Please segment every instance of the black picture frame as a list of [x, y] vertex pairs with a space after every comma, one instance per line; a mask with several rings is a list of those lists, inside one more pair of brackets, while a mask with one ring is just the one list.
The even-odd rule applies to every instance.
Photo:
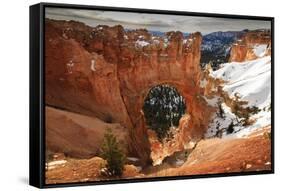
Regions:
[[[274, 93], [274, 17], [269, 17], [225, 14], [205, 13], [201, 13], [178, 11], [143, 9], [112, 7], [66, 4], [44, 3], [40, 3], [35, 5], [30, 6], [30, 56], [30, 113], [29, 150], [29, 184], [39, 188], [47, 188], [73, 186], [97, 185], [102, 184], [129, 183], [136, 182], [159, 181], [201, 178], [235, 176], [239, 176], [265, 174], [270, 174], [274, 173]], [[271, 162], [272, 166], [271, 170], [258, 171], [252, 172], [235, 172], [216, 174], [194, 175], [170, 177], [161, 177], [137, 179], [126, 179], [81, 183], [45, 184], [45, 112], [44, 108], [45, 104], [45, 95], [44, 54], [44, 29], [45, 9], [46, 7], [63, 8], [67, 8], [85, 10], [92, 10], [115, 11], [123, 12], [146, 13], [160, 14], [177, 15], [220, 18], [241, 19], [262, 20], [271, 22], [271, 35], [272, 39], [271, 48], [272, 53], [271, 64], [271, 93], [272, 97], [271, 122]]]

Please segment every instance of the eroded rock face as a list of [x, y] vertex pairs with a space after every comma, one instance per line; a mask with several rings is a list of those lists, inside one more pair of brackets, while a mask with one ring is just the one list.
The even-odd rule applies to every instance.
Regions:
[[158, 139], [156, 133], [152, 130], [149, 129], [148, 132], [149, 141], [151, 146], [151, 157], [153, 162], [153, 166], [161, 164], [164, 159], [168, 156], [169, 156], [178, 151], [188, 150], [193, 148], [194, 147], [194, 143], [192, 139], [193, 136], [194, 126], [190, 123], [191, 119], [190, 115], [186, 114], [180, 120], [179, 125], [176, 129], [176, 127], [172, 127], [170, 131], [170, 137], [165, 138], [161, 141]]
[[[200, 139], [205, 131], [210, 117], [210, 107], [197, 96], [202, 90], [199, 85], [200, 83], [201, 71], [199, 63], [200, 59], [200, 47], [202, 38], [200, 33], [195, 33], [184, 39], [182, 32], [168, 32], [165, 37], [152, 36], [149, 32], [144, 29], [126, 31], [119, 25], [112, 27], [104, 26], [90, 27], [78, 22], [55, 21], [46, 19], [46, 50], [46, 104], [80, 113], [97, 117], [105, 121], [118, 122], [126, 128], [129, 134], [128, 146], [131, 153], [138, 156], [145, 163], [150, 161], [150, 150], [149, 134], [142, 111], [144, 100], [151, 87], [164, 83], [169, 84], [177, 88], [185, 99], [187, 112], [191, 116], [188, 124], [194, 128], [189, 133], [193, 140]], [[180, 140], [186, 143], [190, 139], [185, 137]]]
[[250, 60], [254, 60], [260, 57], [262, 57], [266, 55], [271, 55], [271, 35], [270, 31], [263, 30], [261, 31], [252, 31], [245, 33], [245, 34], [242, 38], [232, 45], [229, 62], [241, 62]]
[[[89, 115], [93, 115], [100, 118], [105, 121], [114, 122], [122, 122], [122, 124], [130, 124], [129, 116], [122, 114], [127, 112], [120, 93], [119, 84], [117, 73], [117, 66], [113, 64], [107, 63], [102, 55], [99, 55], [94, 52], [90, 53], [82, 46], [86, 43], [79, 42], [81, 33], [78, 33], [77, 40], [66, 35], [65, 30], [62, 26], [53, 26], [53, 22], [46, 21], [46, 26], [46, 66], [45, 70], [46, 78], [46, 104]], [[80, 24], [78, 24], [78, 29], [66, 27], [69, 30], [78, 31]]]

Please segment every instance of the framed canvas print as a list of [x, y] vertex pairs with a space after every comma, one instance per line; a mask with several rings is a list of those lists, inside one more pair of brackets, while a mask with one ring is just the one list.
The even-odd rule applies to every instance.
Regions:
[[274, 17], [232, 15], [108, 7], [43, 3], [30, 6], [30, 184], [40, 188], [66, 186], [132, 182], [243, 175], [274, 173]]

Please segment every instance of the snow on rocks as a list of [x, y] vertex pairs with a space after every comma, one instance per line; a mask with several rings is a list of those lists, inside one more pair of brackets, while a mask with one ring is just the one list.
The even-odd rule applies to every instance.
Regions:
[[164, 47], [167, 48], [169, 44], [169, 39], [168, 38], [164, 38]]
[[271, 165], [271, 162], [269, 161], [264, 164], [266, 165]]
[[67, 72], [70, 74], [72, 74], [73, 70], [72, 72], [72, 68], [74, 67], [74, 63], [73, 60], [71, 60], [66, 64], [67, 68]]
[[149, 45], [150, 43], [144, 40], [137, 40], [136, 42], [136, 46], [139, 47], [144, 47]]
[[256, 56], [259, 57], [263, 57], [266, 53], [268, 45], [266, 44], [257, 44], [259, 45], [254, 45], [253, 48], [253, 50]]
[[139, 161], [139, 158], [131, 157], [127, 157], [127, 160], [135, 162]]
[[251, 164], [247, 164], [246, 167], [246, 169], [249, 169], [253, 166]]
[[211, 76], [215, 78], [219, 78], [225, 81], [223, 89], [224, 91], [228, 92], [233, 99], [237, 92], [241, 97], [242, 100], [248, 101], [248, 106], [252, 106], [263, 107], [267, 106], [270, 102], [271, 98], [271, 59], [270, 55], [265, 57], [261, 58], [252, 61], [248, 61], [240, 63], [232, 62], [234, 63], [227, 63], [223, 65], [220, 69], [211, 73]]
[[206, 98], [204, 95], [203, 98], [207, 101], [208, 105], [213, 106], [211, 107], [216, 107], [220, 101], [222, 99], [220, 97], [216, 96], [215, 96], [212, 98]]
[[204, 78], [205, 79], [201, 80], [199, 86], [202, 88], [204, 88], [207, 84], [208, 81]]
[[94, 73], [96, 71], [95, 66], [95, 60], [91, 60], [91, 69]]
[[67, 64], [68, 67], [73, 67], [74, 65], [74, 64], [73, 60], [70, 60]]
[[223, 91], [227, 92], [231, 99], [235, 99], [235, 96], [239, 95], [240, 100], [248, 102], [243, 107], [255, 107], [259, 110], [256, 114], [251, 114], [249, 119], [254, 123], [245, 126], [241, 123], [241, 119], [233, 113], [230, 107], [220, 100], [210, 99], [205, 98], [209, 105], [213, 105], [218, 104], [220, 109], [214, 116], [205, 135], [206, 138], [211, 137], [244, 137], [259, 129], [271, 124], [271, 56], [265, 56], [265, 57], [250, 61], [241, 62], [239, 63], [235, 62], [223, 64], [220, 69], [210, 72], [210, 76], [216, 79], [220, 79], [224, 81], [223, 87]]
[[157, 39], [153, 39], [153, 43], [156, 44], [160, 44], [160, 41]]
[[[206, 138], [215, 137], [225, 137], [226, 135], [225, 129], [232, 123], [232, 121], [236, 120], [236, 115], [233, 113], [232, 113], [230, 108], [224, 103], [221, 104], [221, 108], [223, 111], [223, 116], [220, 116], [216, 113], [214, 116], [213, 120], [209, 125], [209, 129], [208, 127], [206, 134], [205, 132], [205, 136]], [[238, 126], [236, 130], [238, 130], [242, 127]]]
[[64, 160], [56, 160], [54, 161], [53, 161], [46, 163], [46, 167], [48, 171], [49, 170], [59, 167], [57, 166], [61, 166], [66, 165], [64, 164], [68, 161]]
[[124, 35], [124, 39], [128, 40], [129, 39], [127, 35]]

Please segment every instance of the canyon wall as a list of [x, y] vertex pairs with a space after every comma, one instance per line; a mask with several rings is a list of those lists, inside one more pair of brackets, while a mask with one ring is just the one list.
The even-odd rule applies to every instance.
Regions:
[[266, 55], [271, 55], [271, 32], [266, 30], [259, 30], [255, 31], [250, 31], [245, 33], [241, 39], [237, 40], [237, 42], [232, 45], [231, 50], [229, 61], [230, 62], [239, 62], [257, 59], [257, 58], [262, 57]]
[[[138, 156], [144, 164], [151, 160], [151, 142], [142, 109], [144, 100], [150, 89], [154, 86], [165, 83], [176, 87], [180, 93], [185, 99], [187, 112], [190, 117], [188, 124], [191, 128], [184, 128], [183, 134], [187, 134], [190, 136], [181, 136], [181, 144], [178, 148], [189, 142], [201, 139], [207, 127], [211, 113], [212, 108], [208, 106], [204, 100], [200, 99], [199, 93], [203, 91], [200, 85], [201, 72], [200, 65], [200, 48], [202, 37], [200, 33], [191, 34], [185, 38], [181, 32], [168, 32], [164, 37], [154, 36], [144, 29], [132, 30], [126, 30], [120, 25], [111, 27], [105, 26], [90, 27], [78, 22], [70, 21], [57, 21], [46, 19], [45, 32], [45, 55], [46, 101], [47, 105], [98, 118], [109, 123], [120, 123], [129, 133], [128, 148], [131, 155]], [[162, 152], [166, 147], [162, 147]]]

